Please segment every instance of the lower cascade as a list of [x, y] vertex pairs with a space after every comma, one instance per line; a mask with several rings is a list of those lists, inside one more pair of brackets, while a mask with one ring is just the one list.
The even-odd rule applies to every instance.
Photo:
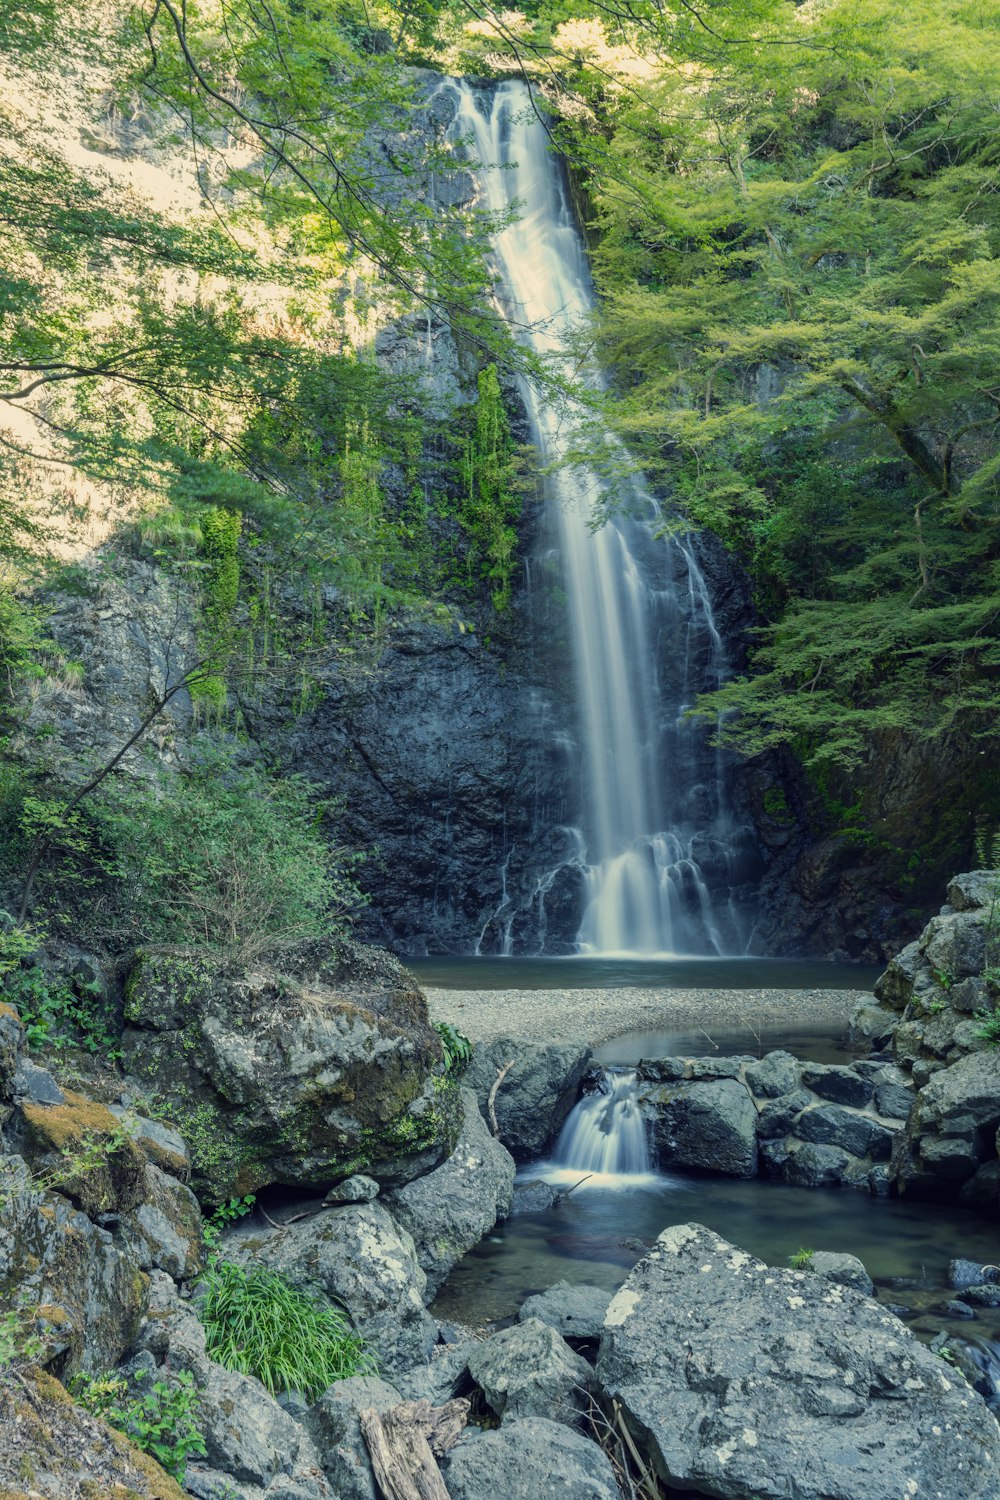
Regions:
[[603, 1073], [600, 1088], [582, 1098], [568, 1117], [557, 1142], [554, 1159], [557, 1167], [591, 1174], [629, 1176], [649, 1174], [651, 1167], [646, 1128], [639, 1103], [636, 1071], [610, 1068]]

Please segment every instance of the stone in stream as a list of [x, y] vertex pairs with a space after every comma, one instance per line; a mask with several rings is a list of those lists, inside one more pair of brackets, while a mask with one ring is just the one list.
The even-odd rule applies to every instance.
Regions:
[[772, 1269], [697, 1223], [667, 1228], [617, 1293], [608, 1310], [596, 1375], [606, 1399], [619, 1401], [636, 1443], [649, 1453], [658, 1476], [669, 1486], [727, 1500], [921, 1500], [995, 1500], [1000, 1489], [1000, 1426], [958, 1372], [918, 1342], [905, 1326], [865, 1296], [806, 1272]]
[[504, 1146], [492, 1137], [480, 1113], [475, 1094], [470, 1089], [462, 1089], [463, 1123], [454, 1151], [440, 1167], [402, 1187], [383, 1195], [381, 1200], [399, 1224], [413, 1236], [420, 1264], [427, 1277], [425, 1300], [431, 1302], [457, 1261], [483, 1238], [510, 1211], [515, 1171], [514, 1160]]
[[502, 1418], [541, 1416], [572, 1424], [578, 1420], [591, 1384], [592, 1372], [587, 1362], [574, 1352], [554, 1329], [536, 1318], [530, 1319], [503, 1330], [473, 1348], [467, 1362], [470, 1375], [495, 1413]]
[[754, 1177], [757, 1169], [756, 1107], [745, 1085], [734, 1079], [722, 1079], [717, 1081], [664, 1084], [647, 1090], [643, 1097], [643, 1110], [650, 1123], [651, 1142], [660, 1166], [666, 1168], [694, 1168], [746, 1178]]
[[863, 1263], [858, 1257], [845, 1253], [817, 1251], [812, 1254], [805, 1269], [834, 1283], [851, 1287], [868, 1297], [874, 1296], [874, 1285]]
[[755, 1097], [774, 1099], [794, 1092], [798, 1086], [802, 1065], [790, 1054], [785, 1051], [777, 1050], [767, 1054], [760, 1060], [749, 1063], [745, 1069], [746, 1083]]
[[488, 1099], [499, 1069], [513, 1062], [494, 1098], [499, 1138], [518, 1163], [540, 1157], [546, 1146], [554, 1140], [576, 1102], [582, 1080], [591, 1061], [591, 1048], [583, 1041], [539, 1043], [524, 1039], [500, 1038], [488, 1043], [477, 1044], [464, 1081], [476, 1094], [484, 1118], [488, 1120]]
[[537, 1319], [553, 1328], [567, 1340], [592, 1342], [599, 1339], [611, 1297], [610, 1293], [596, 1286], [560, 1281], [544, 1292], [527, 1298], [518, 1312], [518, 1320]]
[[450, 1454], [445, 1470], [445, 1480], [452, 1500], [554, 1500], [620, 1500], [620, 1492], [607, 1457], [598, 1445], [561, 1424], [537, 1417], [506, 1421], [498, 1431], [479, 1433], [470, 1428]]

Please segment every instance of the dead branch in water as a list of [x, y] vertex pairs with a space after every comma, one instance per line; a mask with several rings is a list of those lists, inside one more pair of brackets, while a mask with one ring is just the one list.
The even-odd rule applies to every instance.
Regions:
[[497, 1068], [497, 1075], [488, 1095], [487, 1108], [489, 1124], [494, 1137], [499, 1138], [500, 1132], [496, 1114], [496, 1101], [499, 1090], [505, 1078], [515, 1064], [515, 1059], [511, 1059], [502, 1066]]

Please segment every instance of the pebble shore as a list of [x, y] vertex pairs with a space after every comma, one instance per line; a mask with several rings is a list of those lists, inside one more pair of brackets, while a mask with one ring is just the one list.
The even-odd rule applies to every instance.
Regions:
[[795, 1025], [846, 1025], [854, 1005], [871, 994], [867, 990], [652, 988], [463, 990], [424, 986], [432, 1021], [448, 1021], [474, 1041], [490, 1041], [503, 1035], [540, 1041], [579, 1037], [594, 1045], [636, 1030], [679, 1030], [702, 1029], [710, 1035], [713, 1027]]

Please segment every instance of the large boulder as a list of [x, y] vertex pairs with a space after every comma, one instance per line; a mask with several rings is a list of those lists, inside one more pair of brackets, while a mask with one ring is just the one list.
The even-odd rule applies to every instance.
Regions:
[[505, 1422], [499, 1430], [480, 1434], [470, 1428], [451, 1453], [444, 1473], [451, 1500], [538, 1500], [544, 1496], [546, 1500], [620, 1500], [620, 1493], [607, 1457], [598, 1445], [558, 1423], [534, 1416]]
[[494, 1099], [500, 1139], [518, 1163], [537, 1158], [554, 1140], [578, 1098], [581, 1082], [591, 1061], [591, 1049], [584, 1041], [570, 1040], [542, 1044], [521, 1039], [503, 1038], [477, 1045], [465, 1081], [476, 1093], [483, 1116], [488, 1119], [488, 1100], [499, 1070], [512, 1062]]
[[464, 1121], [454, 1150], [445, 1162], [434, 1171], [384, 1195], [381, 1200], [397, 1222], [413, 1236], [419, 1261], [427, 1277], [426, 1298], [431, 1301], [458, 1260], [510, 1211], [516, 1165], [507, 1150], [488, 1131], [480, 1113], [474, 1092], [463, 1088]]
[[530, 1318], [492, 1336], [471, 1351], [467, 1362], [468, 1372], [494, 1412], [503, 1419], [518, 1417], [543, 1416], [572, 1424], [578, 1420], [591, 1383], [591, 1371], [586, 1361], [572, 1350], [553, 1328], [535, 1318]]
[[757, 1111], [747, 1087], [736, 1079], [723, 1078], [715, 1081], [670, 1083], [647, 1089], [643, 1096], [643, 1108], [651, 1127], [651, 1140], [659, 1165], [664, 1168], [693, 1168], [747, 1178], [755, 1176], [757, 1168]]
[[323, 1210], [302, 1221], [260, 1232], [254, 1228], [239, 1230], [226, 1240], [226, 1256], [242, 1264], [260, 1264], [285, 1276], [291, 1283], [326, 1294], [339, 1308], [345, 1308], [384, 1370], [403, 1369], [427, 1359], [437, 1339], [437, 1327], [424, 1305], [426, 1277], [419, 1264], [413, 1239], [378, 1201]]
[[727, 1500], [886, 1500], [927, 1495], [935, 1500], [994, 1500], [1000, 1480], [1000, 1428], [982, 1401], [955, 1371], [913, 1337], [903, 1324], [860, 1293], [805, 1272], [772, 1269], [696, 1223], [666, 1229], [615, 1296], [608, 1311], [596, 1373], [606, 1397], [620, 1404], [636, 1444], [646, 1450], [665, 1485]]
[[199, 956], [157, 953], [140, 956], [127, 983], [123, 1048], [126, 1068], [181, 1133], [192, 1151], [194, 1186], [203, 1200], [220, 1201], [273, 1184], [325, 1186], [361, 1170], [383, 1181], [402, 1183], [434, 1166], [451, 1150], [459, 1124], [458, 1090], [443, 1064], [439, 1039], [428, 1021], [425, 1000], [406, 971], [388, 956], [343, 943], [305, 952], [294, 975], [264, 966], [252, 971], [232, 971]]
[[935, 1073], [918, 1093], [912, 1111], [893, 1151], [891, 1172], [899, 1191], [934, 1197], [951, 1197], [984, 1165], [997, 1160], [997, 1132], [1000, 1125], [1000, 1049], [971, 1054]]

